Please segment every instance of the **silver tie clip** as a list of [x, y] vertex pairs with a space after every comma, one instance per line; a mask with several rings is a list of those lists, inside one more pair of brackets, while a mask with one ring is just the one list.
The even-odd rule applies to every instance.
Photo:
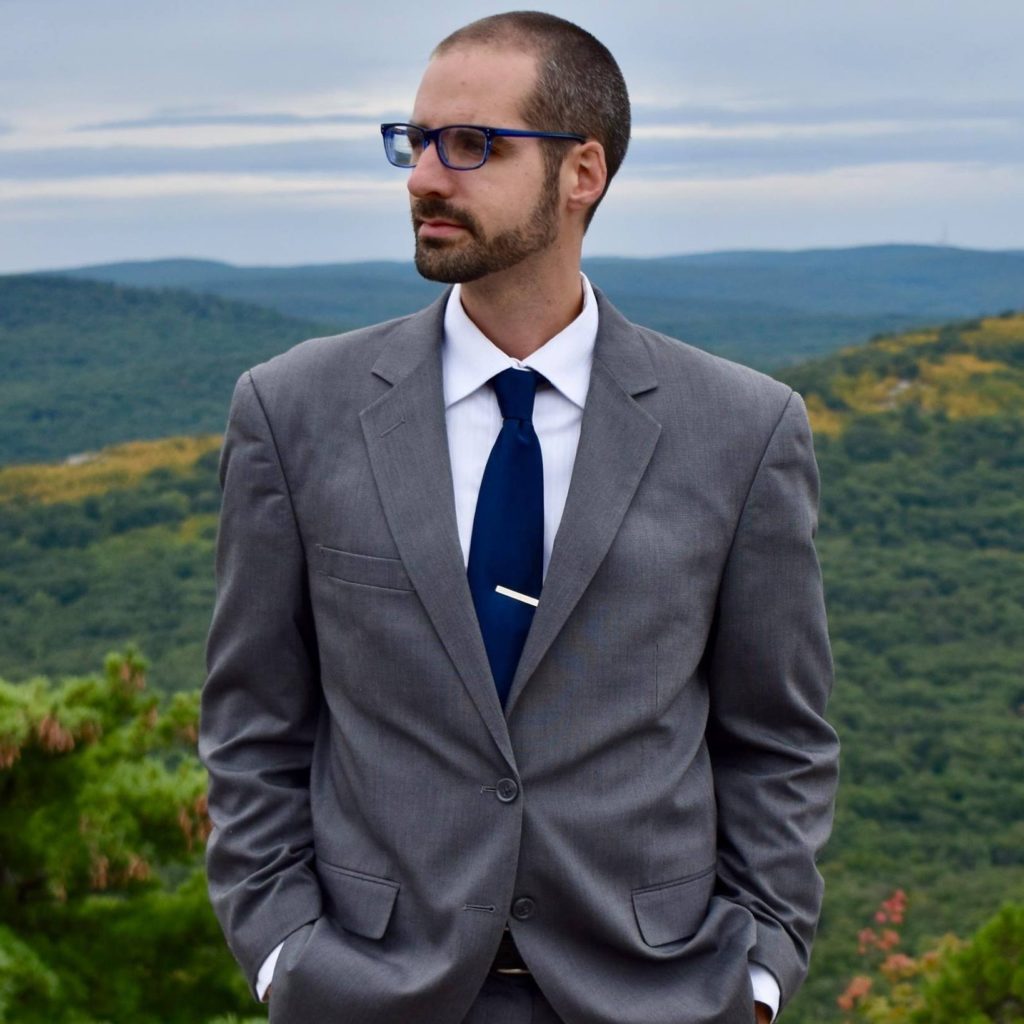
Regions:
[[530, 605], [536, 608], [539, 604], [539, 599], [531, 597], [500, 585], [495, 588], [497, 593]]

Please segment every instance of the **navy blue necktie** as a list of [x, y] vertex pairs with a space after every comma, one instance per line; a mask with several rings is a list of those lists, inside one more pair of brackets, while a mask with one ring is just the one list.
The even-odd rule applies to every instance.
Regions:
[[510, 367], [490, 380], [504, 421], [485, 468], [479, 492], [473, 526], [468, 564], [469, 583], [499, 699], [505, 704], [542, 587], [544, 510], [542, 453], [531, 419], [539, 374]]

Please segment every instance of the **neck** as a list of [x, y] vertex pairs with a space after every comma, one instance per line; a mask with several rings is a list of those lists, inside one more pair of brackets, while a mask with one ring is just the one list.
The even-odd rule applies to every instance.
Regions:
[[507, 271], [464, 284], [461, 289], [461, 300], [465, 312], [487, 338], [507, 355], [522, 360], [540, 348], [572, 322], [582, 312], [583, 298], [578, 256], [574, 259], [526, 261]]

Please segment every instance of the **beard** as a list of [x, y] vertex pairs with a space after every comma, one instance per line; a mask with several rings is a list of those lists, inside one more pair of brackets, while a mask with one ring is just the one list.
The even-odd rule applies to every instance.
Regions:
[[[532, 255], [549, 247], [557, 239], [558, 181], [549, 175], [542, 188], [538, 201], [523, 224], [488, 237], [479, 222], [471, 213], [457, 208], [442, 199], [428, 198], [415, 202], [411, 210], [416, 239], [415, 264], [418, 271], [425, 279], [449, 284], [469, 282], [513, 267]], [[468, 236], [455, 240], [436, 238], [420, 239], [418, 230], [422, 221], [435, 218], [450, 221], [464, 228]]]

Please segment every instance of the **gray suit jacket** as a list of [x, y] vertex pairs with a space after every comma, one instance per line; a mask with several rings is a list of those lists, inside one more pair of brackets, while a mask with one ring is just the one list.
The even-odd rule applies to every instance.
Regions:
[[800, 396], [769, 378], [631, 324], [599, 294], [600, 329], [571, 486], [539, 605], [504, 712], [498, 701], [472, 604], [457, 532], [445, 427], [440, 358], [444, 298], [416, 315], [340, 336], [311, 340], [241, 376], [235, 391], [221, 464], [224, 497], [218, 546], [218, 590], [202, 702], [200, 752], [209, 773], [208, 875], [212, 901], [232, 950], [252, 984], [264, 957], [285, 938], [270, 1000], [271, 1021], [309, 1024], [459, 1024], [485, 978], [506, 921], [547, 998], [568, 1024], [744, 1024], [753, 1019], [748, 958], [773, 972], [787, 1001], [805, 974], [823, 887], [814, 860], [830, 829], [838, 741], [823, 716], [832, 673], [815, 547], [817, 472]]

